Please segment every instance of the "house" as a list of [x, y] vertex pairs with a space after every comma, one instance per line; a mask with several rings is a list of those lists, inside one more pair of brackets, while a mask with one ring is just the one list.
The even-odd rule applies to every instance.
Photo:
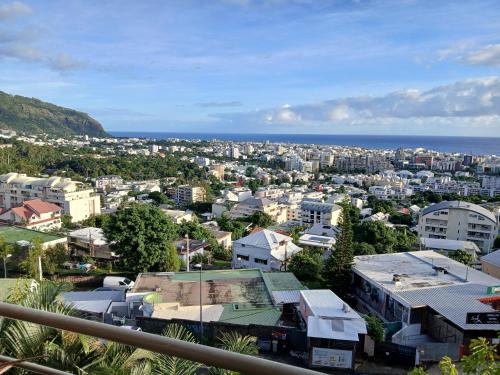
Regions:
[[75, 251], [76, 255], [88, 255], [95, 258], [106, 259], [113, 259], [115, 255], [111, 250], [108, 242], [102, 229], [94, 227], [88, 227], [69, 232], [68, 237], [68, 243]]
[[15, 225], [29, 229], [44, 231], [61, 228], [62, 208], [55, 204], [38, 199], [24, 201], [20, 206], [11, 208], [0, 214], [0, 221], [8, 224]]
[[80, 182], [73, 181], [69, 178], [56, 176], [45, 178], [30, 177], [25, 174], [15, 173], [0, 175], [0, 207], [7, 209], [18, 206], [27, 200], [35, 199], [39, 199], [59, 205], [62, 209], [64, 214], [70, 215], [73, 221], [77, 222], [85, 219], [91, 216], [100, 214], [100, 199], [93, 189]]
[[[209, 245], [209, 243], [203, 240], [198, 240], [182, 238], [175, 241], [174, 242], [179, 258], [187, 265], [192, 261], [192, 257], [196, 254], [204, 255], [204, 251]], [[189, 249], [189, 255], [187, 254]]]
[[338, 225], [340, 215], [342, 211], [342, 207], [336, 204], [332, 203], [327, 203], [311, 200], [303, 200], [301, 203], [301, 224], [304, 225], [311, 226], [315, 224], [318, 224], [334, 226]]
[[160, 209], [177, 224], [180, 224], [184, 222], [189, 222], [193, 221], [194, 215], [193, 217], [193, 212], [189, 210], [184, 211], [182, 210], [175, 210], [164, 208], [160, 206]]
[[356, 346], [362, 344], [367, 330], [365, 320], [346, 303], [330, 290], [301, 290], [299, 310], [307, 328], [307, 335], [310, 367], [345, 369], [354, 370]]
[[392, 343], [416, 348], [421, 354], [421, 361], [440, 361], [443, 351], [454, 360], [459, 359], [460, 355], [468, 348], [471, 340], [478, 337], [484, 337], [491, 340], [497, 337], [500, 324], [482, 324], [472, 320], [471, 315], [490, 313], [497, 314], [500, 300], [500, 292], [496, 286], [500, 285], [500, 280], [449, 258], [434, 251], [427, 250], [411, 252], [371, 255], [355, 257], [353, 270], [354, 276], [355, 295], [358, 301], [357, 310], [374, 314], [400, 329], [392, 335]]
[[500, 250], [495, 250], [497, 251], [492, 252], [489, 254], [484, 256], [480, 259], [482, 271], [492, 276], [500, 279]]
[[233, 264], [235, 268], [258, 268], [264, 271], [279, 270], [286, 269], [286, 262], [295, 254], [302, 250], [292, 242], [292, 238], [266, 229], [263, 229], [233, 242]]
[[421, 211], [418, 226], [418, 232], [420, 237], [447, 239], [475, 242], [484, 254], [488, 253], [492, 247], [498, 231], [498, 221], [494, 213], [478, 205], [472, 203], [460, 201], [445, 201], [429, 206]]
[[284, 208], [276, 202], [272, 201], [267, 198], [255, 198], [251, 197], [241, 202], [235, 204], [231, 209], [229, 213], [229, 218], [234, 219], [243, 218], [252, 216], [255, 212], [262, 212], [271, 216], [274, 222], [278, 223], [282, 223], [287, 221], [287, 213], [285, 208]]

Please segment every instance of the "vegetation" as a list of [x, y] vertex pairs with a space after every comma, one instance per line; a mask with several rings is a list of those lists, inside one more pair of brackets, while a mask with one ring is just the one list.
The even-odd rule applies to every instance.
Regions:
[[470, 253], [462, 249], [459, 249], [449, 254], [449, 257], [454, 260], [464, 264], [466, 265], [470, 265], [474, 259], [474, 256]]
[[[480, 337], [480, 338], [472, 340], [469, 348], [470, 354], [462, 357], [459, 363], [456, 366], [449, 357], [445, 356], [439, 363], [439, 367], [441, 375], [457, 375], [460, 373], [475, 375], [498, 375], [500, 372], [500, 365], [496, 360], [497, 344], [491, 344], [484, 338]], [[409, 375], [429, 375], [431, 374], [421, 367], [418, 367], [409, 373]]]
[[269, 226], [273, 223], [273, 220], [271, 216], [263, 212], [259, 211], [257, 211], [248, 218], [254, 225], [260, 227], [265, 228]]
[[304, 248], [302, 251], [294, 255], [288, 265], [288, 270], [292, 272], [300, 281], [309, 282], [320, 282], [323, 280], [322, 276], [324, 264], [321, 250], [310, 248]]
[[345, 298], [349, 292], [352, 279], [351, 270], [354, 259], [353, 252], [353, 236], [352, 225], [347, 215], [343, 212], [342, 212], [339, 225], [340, 231], [339, 235], [337, 236], [335, 248], [332, 252], [325, 265], [324, 272], [324, 277], [328, 287], [341, 298]]
[[119, 255], [121, 260], [126, 267], [135, 272], [158, 271], [176, 271], [175, 261], [171, 259], [172, 253], [170, 246], [171, 242], [177, 239], [177, 227], [173, 221], [168, 217], [158, 208], [152, 205], [136, 204], [120, 208], [115, 215], [112, 216], [109, 222], [104, 228], [105, 235], [109, 241], [114, 243], [110, 246]]
[[87, 114], [70, 109], [61, 107], [33, 98], [29, 98], [16, 95], [14, 96], [0, 91], [0, 127], [28, 133], [45, 133], [55, 135], [81, 135], [85, 134], [93, 136], [107, 136], [101, 124], [92, 118]]
[[367, 331], [368, 335], [372, 337], [374, 341], [378, 343], [383, 341], [384, 339], [384, 327], [383, 323], [378, 317], [371, 315], [365, 315], [364, 318], [367, 324]]

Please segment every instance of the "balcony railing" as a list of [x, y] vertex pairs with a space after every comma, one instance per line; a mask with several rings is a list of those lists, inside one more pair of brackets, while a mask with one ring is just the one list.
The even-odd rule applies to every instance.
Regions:
[[[162, 354], [166, 354], [207, 365], [253, 375], [320, 375], [320, 373], [312, 370], [297, 367], [252, 356], [236, 353], [225, 350], [148, 333], [122, 329], [118, 327], [102, 323], [6, 303], [0, 303], [0, 316], [12, 319], [25, 321], [54, 328], [95, 337], [120, 343]], [[25, 366], [38, 366], [38, 372], [34, 368], [30, 370], [43, 374], [66, 375], [70, 374], [32, 363], [22, 362], [17, 366], [29, 369]], [[12, 358], [0, 357], [0, 363], [16, 361]]]

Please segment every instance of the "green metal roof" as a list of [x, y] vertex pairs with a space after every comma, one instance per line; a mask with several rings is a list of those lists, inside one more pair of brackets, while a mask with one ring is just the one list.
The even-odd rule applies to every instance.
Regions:
[[61, 237], [33, 230], [18, 227], [8, 226], [0, 226], [0, 236], [4, 238], [7, 243], [14, 244], [18, 241], [22, 240], [32, 242], [34, 238], [39, 237], [44, 243], [59, 240], [64, 237]]
[[257, 308], [249, 305], [239, 304], [225, 304], [224, 309], [218, 322], [222, 322], [245, 325], [254, 324], [269, 326], [275, 326], [277, 323], [281, 315], [280, 309], [272, 306], [268, 307]]
[[302, 290], [306, 289], [294, 275], [293, 273], [289, 272], [263, 272], [262, 275], [265, 284], [269, 291], [270, 292], [276, 291], [293, 290]]

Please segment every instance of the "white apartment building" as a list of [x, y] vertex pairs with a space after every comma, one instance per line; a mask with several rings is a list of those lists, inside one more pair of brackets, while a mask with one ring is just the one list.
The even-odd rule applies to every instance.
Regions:
[[481, 187], [485, 189], [496, 190], [500, 190], [500, 176], [483, 176], [481, 182]]
[[100, 191], [104, 191], [107, 189], [114, 189], [121, 185], [123, 185], [124, 181], [119, 175], [102, 175], [104, 176], [100, 176], [95, 179], [94, 184], [95, 188]]
[[498, 221], [494, 214], [486, 209], [478, 205], [461, 201], [445, 201], [429, 206], [421, 211], [418, 226], [419, 237], [469, 241], [473, 242], [480, 248], [483, 253], [488, 253], [491, 249], [498, 230]]
[[268, 214], [272, 218], [274, 222], [278, 223], [282, 223], [287, 221], [287, 211], [286, 207], [281, 205], [266, 198], [254, 198], [252, 197], [238, 203], [232, 207], [229, 213], [229, 217], [232, 219], [242, 218], [251, 216], [257, 212], [262, 212]]
[[57, 176], [46, 178], [28, 177], [26, 174], [12, 173], [0, 175], [0, 207], [7, 209], [21, 205], [25, 201], [35, 199], [39, 199], [56, 204], [62, 208], [64, 214], [70, 215], [75, 222], [83, 220], [93, 215], [98, 215], [101, 211], [99, 196], [95, 194], [94, 190], [79, 182], [73, 181], [69, 178], [65, 178]]
[[205, 189], [202, 187], [196, 187], [188, 185], [181, 185], [176, 188], [175, 199], [176, 203], [180, 205], [190, 204], [192, 203], [201, 202], [205, 200]]
[[342, 211], [342, 207], [338, 205], [331, 203], [327, 203], [309, 200], [304, 200], [301, 204], [301, 224], [311, 226], [315, 224], [319, 224], [329, 226], [337, 226], [339, 222], [340, 215]]

